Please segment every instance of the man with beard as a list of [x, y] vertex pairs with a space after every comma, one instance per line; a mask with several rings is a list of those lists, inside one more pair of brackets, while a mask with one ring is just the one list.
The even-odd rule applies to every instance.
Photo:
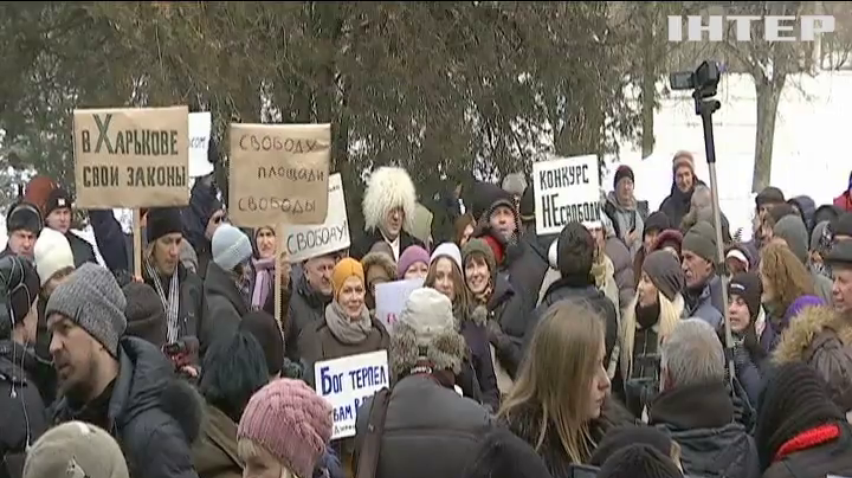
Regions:
[[199, 404], [192, 393], [174, 379], [173, 367], [164, 354], [153, 345], [139, 338], [123, 336], [127, 323], [125, 317], [126, 300], [114, 277], [107, 269], [87, 262], [78, 269], [52, 293], [46, 308], [48, 327], [52, 334], [50, 349], [58, 375], [60, 398], [55, 408], [54, 423], [61, 423], [75, 420], [88, 422], [109, 431], [120, 444], [127, 460], [131, 475], [137, 478], [198, 478], [192, 463], [189, 443], [198, 433]]

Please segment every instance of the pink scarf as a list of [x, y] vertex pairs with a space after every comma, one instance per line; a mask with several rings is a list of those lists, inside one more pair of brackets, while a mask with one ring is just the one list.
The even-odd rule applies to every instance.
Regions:
[[272, 274], [275, 270], [275, 257], [264, 259], [251, 259], [255, 270], [255, 279], [253, 289], [251, 306], [253, 310], [258, 310], [263, 308], [273, 283], [273, 278]]

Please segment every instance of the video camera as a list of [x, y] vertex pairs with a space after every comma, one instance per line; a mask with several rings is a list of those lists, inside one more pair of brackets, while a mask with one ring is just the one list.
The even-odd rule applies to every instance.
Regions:
[[722, 71], [717, 62], [713, 61], [705, 61], [693, 72], [677, 72], [670, 74], [670, 81], [671, 89], [676, 91], [693, 90], [699, 94], [701, 98], [707, 98], [715, 96]]
[[199, 344], [196, 338], [188, 337], [162, 346], [163, 353], [173, 362], [176, 371], [180, 371], [183, 367], [191, 365], [194, 357], [199, 353]]

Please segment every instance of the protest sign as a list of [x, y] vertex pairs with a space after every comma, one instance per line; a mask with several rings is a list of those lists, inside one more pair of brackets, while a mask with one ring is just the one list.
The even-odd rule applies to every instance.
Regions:
[[124, 207], [130, 208], [184, 206], [188, 204], [188, 162], [189, 150], [188, 109], [184, 106], [163, 108], [89, 109], [75, 110], [73, 116], [75, 171], [77, 197], [76, 206], [85, 209]]
[[389, 387], [388, 355], [385, 350], [375, 352], [355, 355], [337, 359], [317, 362], [314, 366], [316, 392], [328, 401], [333, 409], [333, 430], [332, 439], [351, 437], [355, 435], [356, 414], [362, 403], [384, 387]]
[[230, 201], [229, 216], [233, 223], [247, 227], [259, 227], [284, 224], [302, 225], [324, 224], [327, 214], [331, 132], [329, 124], [232, 124], [230, 128]]
[[213, 164], [209, 161], [208, 156], [209, 145], [211, 134], [212, 118], [210, 112], [189, 113], [189, 141], [190, 145], [189, 156], [189, 173], [191, 178], [207, 175], [214, 170]]
[[579, 222], [589, 228], [599, 228], [601, 224], [601, 205], [600, 174], [596, 155], [588, 155], [566, 158], [558, 158], [533, 164], [533, 178], [536, 220], [536, 230], [538, 235], [558, 234], [568, 222]]
[[300, 262], [315, 257], [342, 250], [349, 247], [351, 243], [348, 222], [345, 199], [341, 176], [338, 172], [329, 177], [328, 206], [328, 212], [325, 223], [315, 226], [291, 226], [287, 228], [286, 246], [290, 257], [290, 262]]
[[406, 301], [413, 290], [423, 287], [424, 279], [411, 279], [377, 284], [375, 293], [376, 303], [376, 318], [383, 323], [388, 331], [392, 332], [394, 324], [396, 323], [404, 308]]

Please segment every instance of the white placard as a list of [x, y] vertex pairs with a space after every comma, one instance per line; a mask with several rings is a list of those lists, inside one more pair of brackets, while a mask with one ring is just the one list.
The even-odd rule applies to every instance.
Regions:
[[332, 439], [354, 437], [357, 412], [362, 403], [384, 387], [390, 387], [387, 350], [380, 351], [319, 362], [314, 365], [316, 388], [317, 393], [328, 401], [333, 409], [333, 430]]
[[296, 225], [286, 227], [287, 235], [286, 243], [291, 262], [298, 262], [345, 249], [349, 247], [351, 243], [345, 199], [341, 176], [338, 172], [328, 177], [329, 196], [328, 201], [328, 212], [325, 222], [321, 225], [300, 226]]
[[208, 159], [208, 153], [212, 124], [212, 117], [210, 112], [200, 112], [196, 113], [190, 113], [188, 126], [189, 134], [189, 175], [194, 178], [207, 175], [213, 171], [214, 167]]
[[412, 291], [423, 287], [424, 279], [409, 279], [377, 284], [375, 293], [376, 297], [376, 317], [386, 328], [391, 334], [395, 324], [402, 312], [408, 298]]
[[596, 155], [587, 155], [567, 158], [558, 158], [533, 164], [533, 176], [536, 222], [536, 230], [538, 235], [558, 234], [567, 223], [576, 221], [591, 229], [601, 227], [601, 205], [600, 174]]

